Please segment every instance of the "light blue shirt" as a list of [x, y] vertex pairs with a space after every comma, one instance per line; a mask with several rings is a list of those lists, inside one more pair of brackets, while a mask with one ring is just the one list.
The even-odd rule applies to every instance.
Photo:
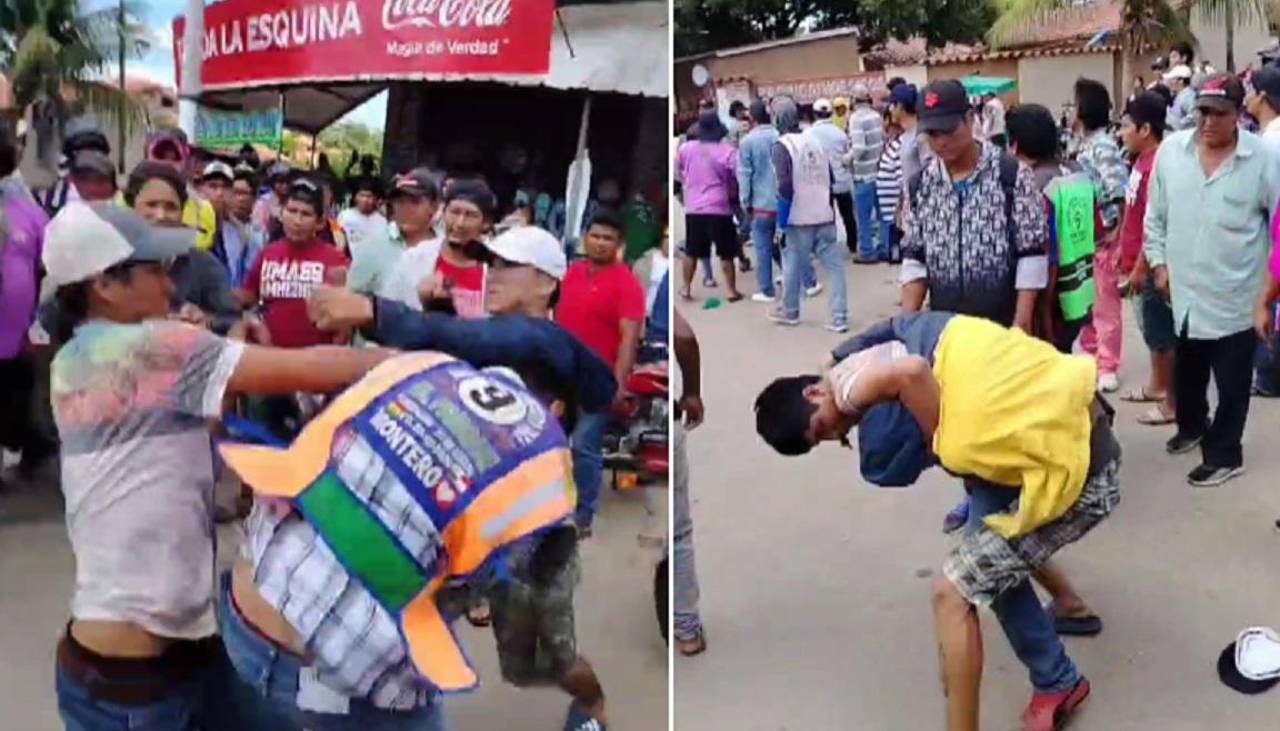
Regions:
[[738, 166], [737, 170], [739, 193], [742, 207], [746, 210], [773, 212], [777, 207], [777, 181], [772, 158], [773, 145], [779, 140], [779, 134], [773, 125], [762, 125], [754, 128], [741, 140], [738, 152]]
[[1259, 136], [1241, 130], [1235, 150], [1207, 179], [1199, 160], [1194, 129], [1167, 136], [1159, 148], [1149, 188], [1149, 198], [1144, 224], [1144, 250], [1151, 267], [1168, 266], [1175, 327], [1192, 339], [1219, 339], [1252, 328], [1254, 307], [1270, 248], [1269, 226], [1280, 192], [1280, 157]]

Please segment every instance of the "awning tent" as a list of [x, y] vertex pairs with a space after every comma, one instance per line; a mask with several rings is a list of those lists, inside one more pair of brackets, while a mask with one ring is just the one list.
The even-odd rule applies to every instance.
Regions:
[[618, 0], [558, 0], [551, 40], [550, 69], [545, 76], [509, 76], [484, 74], [399, 76], [394, 79], [362, 78], [355, 72], [346, 79], [299, 79], [282, 84], [207, 90], [197, 98], [202, 105], [228, 110], [251, 109], [273, 104], [283, 95], [285, 127], [316, 134], [396, 81], [493, 81], [519, 86], [540, 86], [569, 90], [576, 89], [657, 97], [668, 96], [668, 5], [664, 2], [625, 2]]

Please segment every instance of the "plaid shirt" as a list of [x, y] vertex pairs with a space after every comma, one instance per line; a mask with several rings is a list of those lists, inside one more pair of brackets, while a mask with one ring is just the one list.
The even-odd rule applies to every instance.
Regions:
[[1105, 230], [1111, 231], [1119, 224], [1129, 176], [1129, 170], [1122, 153], [1114, 138], [1105, 129], [1097, 131], [1084, 140], [1076, 160], [1096, 186], [1102, 223]]

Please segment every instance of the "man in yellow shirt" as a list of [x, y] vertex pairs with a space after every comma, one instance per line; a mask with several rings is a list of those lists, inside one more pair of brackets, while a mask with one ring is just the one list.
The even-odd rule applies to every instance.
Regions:
[[[164, 129], [153, 134], [147, 146], [147, 159], [155, 161], [164, 162], [174, 166], [185, 178], [189, 175], [190, 159], [190, 150], [185, 133], [178, 129]], [[187, 201], [183, 206], [182, 224], [197, 231], [197, 249], [207, 251], [212, 248], [217, 228], [217, 218], [213, 206], [193, 189], [188, 191]]]
[[973, 503], [965, 536], [948, 557], [934, 587], [934, 609], [950, 731], [976, 731], [983, 652], [976, 607], [989, 606], [997, 616], [1016, 654], [1028, 669], [1035, 691], [1021, 721], [1024, 731], [1056, 731], [1089, 694], [1090, 685], [1067, 656], [1048, 613], [1041, 606], [1029, 579], [1059, 549], [1079, 539], [1112, 512], [1119, 499], [1120, 448], [1111, 430], [1111, 409], [1094, 392], [1096, 369], [1091, 359], [1061, 354], [1049, 344], [983, 319], [932, 311], [897, 315], [837, 348], [838, 361], [826, 375], [782, 378], [769, 385], [756, 400], [757, 431], [778, 453], [802, 455], [824, 440], [848, 444], [848, 432], [861, 424], [858, 437], [865, 476], [869, 463], [893, 465], [897, 473], [881, 484], [907, 484], [933, 461], [963, 478]]

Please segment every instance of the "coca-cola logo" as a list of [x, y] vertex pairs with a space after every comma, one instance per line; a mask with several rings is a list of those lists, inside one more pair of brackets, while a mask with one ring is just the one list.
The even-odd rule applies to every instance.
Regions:
[[489, 28], [505, 26], [511, 15], [511, 0], [384, 0], [382, 17], [384, 29], [391, 31], [408, 26], [424, 28]]

